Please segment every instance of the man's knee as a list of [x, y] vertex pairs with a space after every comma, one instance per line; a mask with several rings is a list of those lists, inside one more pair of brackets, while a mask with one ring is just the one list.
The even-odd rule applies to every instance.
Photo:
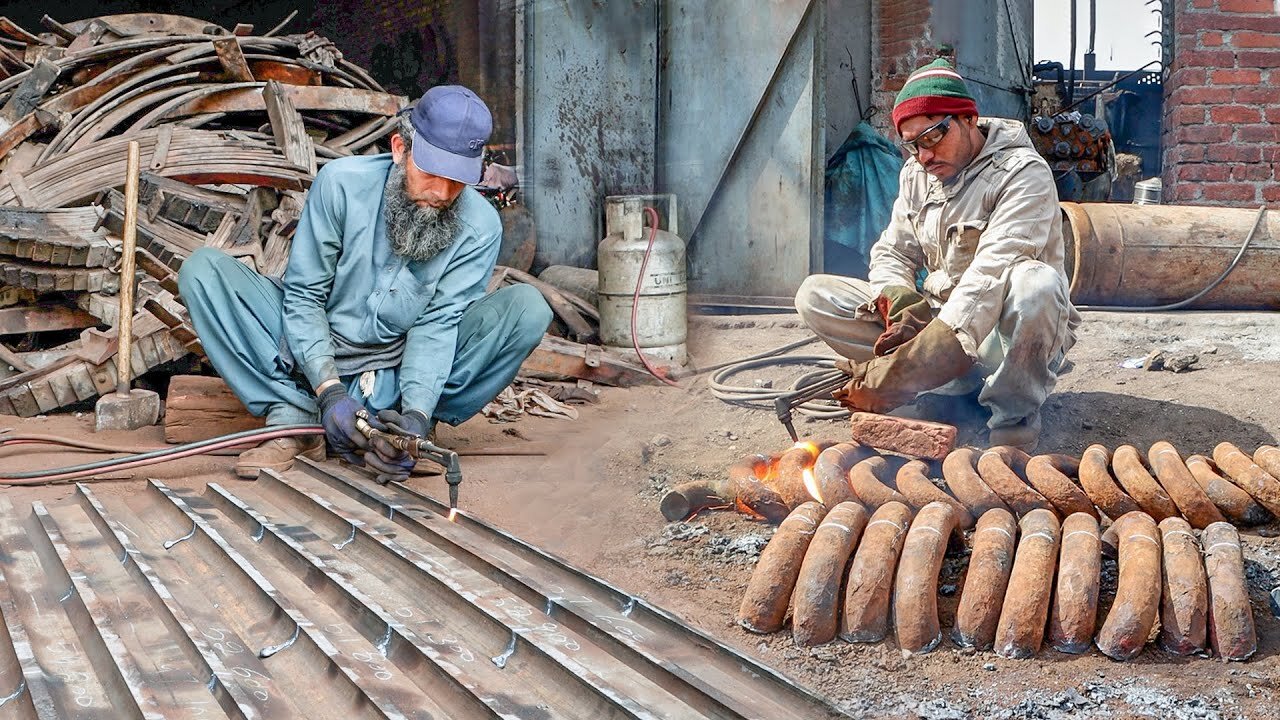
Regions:
[[809, 275], [802, 283], [796, 293], [794, 304], [801, 319], [807, 326], [813, 309], [815, 300], [818, 296], [817, 289], [821, 284], [821, 275]]
[[179, 292], [186, 298], [190, 298], [196, 295], [212, 281], [223, 274], [222, 266], [227, 262], [234, 263], [239, 262], [219, 249], [210, 247], [202, 247], [195, 250], [183, 263], [179, 270], [178, 277]]
[[553, 319], [552, 310], [540, 292], [532, 286], [524, 284], [517, 284], [500, 291], [504, 293], [503, 318], [512, 325], [510, 330], [512, 337], [522, 344], [536, 345], [540, 341]]
[[1066, 280], [1063, 274], [1048, 264], [1034, 260], [1027, 260], [1016, 264], [1010, 271], [1008, 294], [1015, 299], [1029, 299], [1033, 298], [1062, 299], [1066, 288]]

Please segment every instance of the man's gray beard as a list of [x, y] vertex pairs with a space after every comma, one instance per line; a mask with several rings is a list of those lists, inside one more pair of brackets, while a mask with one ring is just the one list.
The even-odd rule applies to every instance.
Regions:
[[394, 253], [411, 261], [425, 262], [453, 243], [459, 230], [459, 224], [455, 202], [444, 208], [420, 207], [411, 200], [406, 189], [406, 172], [402, 165], [392, 164], [384, 191], [384, 216], [389, 243]]

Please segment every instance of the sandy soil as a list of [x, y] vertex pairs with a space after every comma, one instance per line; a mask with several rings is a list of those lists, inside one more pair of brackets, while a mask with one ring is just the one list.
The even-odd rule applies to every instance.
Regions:
[[[1149, 646], [1135, 662], [1115, 663], [1095, 652], [1075, 657], [1045, 650], [1033, 661], [1014, 661], [960, 651], [947, 643], [930, 655], [903, 659], [893, 643], [866, 646], [838, 643], [811, 650], [795, 646], [787, 632], [765, 637], [749, 635], [732, 621], [759, 550], [772, 528], [726, 512], [707, 514], [687, 523], [666, 524], [656, 507], [663, 489], [686, 479], [717, 476], [729, 462], [746, 453], [784, 449], [790, 441], [769, 412], [731, 406], [714, 399], [701, 379], [682, 388], [603, 389], [600, 404], [586, 407], [577, 421], [530, 418], [503, 426], [476, 419], [459, 428], [442, 428], [441, 442], [461, 449], [510, 445], [547, 450], [544, 457], [467, 457], [462, 498], [465, 508], [668, 610], [826, 694], [856, 717], [985, 718], [1132, 717], [1205, 718], [1274, 717], [1280, 624], [1269, 612], [1266, 592], [1280, 581], [1280, 546], [1275, 527], [1247, 532], [1247, 564], [1261, 649], [1251, 662], [1230, 665], [1203, 658], [1177, 658]], [[1158, 316], [1112, 313], [1088, 313], [1069, 368], [1047, 405], [1041, 451], [1079, 452], [1090, 443], [1146, 445], [1165, 438], [1184, 452], [1208, 453], [1216, 443], [1227, 439], [1250, 451], [1259, 444], [1276, 442], [1280, 410], [1273, 387], [1280, 370], [1280, 318], [1266, 314], [1190, 313]], [[702, 367], [806, 336], [793, 315], [698, 319], [691, 325], [691, 351]], [[157, 477], [177, 486], [232, 481], [229, 458], [206, 458], [156, 467], [136, 479], [110, 483], [111, 492], [132, 493], [142, 477]], [[1201, 357], [1194, 370], [1179, 374], [1122, 368], [1121, 363], [1155, 349], [1195, 352]], [[91, 417], [62, 416], [33, 420], [0, 417], [0, 426], [34, 432], [91, 433]], [[47, 467], [85, 460], [80, 455], [19, 453], [0, 449], [0, 468]], [[848, 435], [840, 421], [800, 421], [797, 428], [808, 438], [839, 440]], [[9, 489], [15, 502], [66, 496], [67, 488]], [[799, 371], [780, 369], [741, 376], [738, 381], [785, 383]], [[107, 437], [139, 445], [158, 444], [161, 432], [155, 428]], [[953, 615], [959, 595], [949, 588], [940, 603], [944, 629]], [[961, 585], [961, 561], [944, 565], [943, 587]], [[444, 488], [440, 478], [422, 477], [411, 482], [440, 497]], [[981, 443], [981, 434], [969, 429], [962, 438]]]

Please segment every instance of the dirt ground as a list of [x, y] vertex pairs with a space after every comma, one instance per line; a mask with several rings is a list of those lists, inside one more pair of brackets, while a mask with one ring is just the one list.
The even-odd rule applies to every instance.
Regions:
[[[1247, 531], [1247, 566], [1260, 642], [1259, 653], [1247, 663], [1226, 664], [1206, 658], [1178, 658], [1149, 646], [1134, 662], [1116, 663], [1095, 652], [1076, 657], [1045, 650], [1034, 660], [1015, 661], [958, 650], [947, 641], [930, 655], [903, 658], [894, 644], [852, 645], [840, 642], [811, 650], [797, 647], [786, 632], [771, 636], [750, 636], [732, 620], [757, 555], [771, 533], [771, 527], [723, 511], [668, 525], [657, 510], [663, 489], [688, 479], [718, 476], [728, 463], [746, 453], [778, 451], [791, 443], [770, 412], [731, 406], [714, 399], [703, 377], [683, 382], [686, 388], [602, 389], [600, 404], [584, 407], [578, 421], [526, 418], [510, 425], [476, 419], [458, 428], [442, 428], [440, 441], [460, 449], [513, 445], [548, 451], [544, 457], [465, 457], [464, 508], [659, 606], [827, 695], [854, 717], [929, 718], [1053, 718], [1065, 717], [1274, 718], [1280, 623], [1270, 614], [1267, 592], [1280, 581], [1280, 545], [1275, 527]], [[1280, 411], [1273, 384], [1280, 371], [1280, 316], [1260, 313], [1190, 313], [1158, 315], [1088, 312], [1068, 369], [1045, 408], [1041, 451], [1078, 453], [1091, 443], [1148, 445], [1164, 438], [1186, 453], [1208, 453], [1219, 441], [1230, 440], [1246, 450], [1276, 442]], [[703, 367], [807, 336], [794, 315], [697, 318], [691, 325], [691, 352]], [[112, 492], [131, 493], [146, 476], [174, 484], [233, 483], [229, 458], [203, 458], [158, 467], [109, 485]], [[1199, 360], [1189, 373], [1152, 372], [1120, 366], [1155, 349], [1197, 353]], [[92, 433], [92, 416], [88, 414], [25, 420], [0, 416], [0, 425], [31, 432]], [[0, 449], [0, 467], [8, 470], [63, 465], [86, 460], [84, 455], [30, 453]], [[944, 628], [948, 628], [959, 598], [963, 561], [944, 564], [940, 605]], [[848, 429], [838, 421], [799, 421], [798, 430], [813, 440], [844, 440]], [[799, 372], [792, 368], [739, 375], [734, 382], [783, 385]], [[52, 500], [70, 493], [64, 488], [8, 489], [15, 503], [37, 498]], [[106, 434], [106, 439], [139, 445], [160, 443], [159, 427], [130, 434]], [[411, 482], [439, 497], [445, 488], [439, 477], [421, 477]], [[827, 354], [817, 343], [800, 351]], [[961, 438], [983, 442], [970, 431]]]

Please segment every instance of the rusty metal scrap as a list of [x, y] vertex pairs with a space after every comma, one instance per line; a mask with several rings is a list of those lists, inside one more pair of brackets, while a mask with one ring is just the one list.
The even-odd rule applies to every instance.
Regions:
[[[176, 275], [184, 259], [201, 246], [219, 247], [265, 274], [282, 272], [307, 188], [319, 167], [338, 157], [384, 151], [407, 98], [386, 92], [363, 69], [345, 60], [331, 41], [313, 34], [280, 35], [287, 22], [257, 35], [248, 24], [228, 29], [198, 18], [150, 13], [135, 13], [62, 21], [46, 16], [40, 29], [27, 29], [0, 17], [0, 295], [9, 318], [39, 318], [24, 336], [20, 353], [10, 337], [0, 336], [0, 354], [20, 361], [9, 371], [0, 363], [0, 414], [34, 415], [90, 399], [111, 385], [97, 380], [113, 374], [116, 300], [126, 144], [133, 139], [141, 144], [143, 176], [140, 195], [138, 316], [132, 361], [141, 373], [201, 351], [177, 294]], [[68, 344], [69, 332], [94, 318], [99, 325]]]

